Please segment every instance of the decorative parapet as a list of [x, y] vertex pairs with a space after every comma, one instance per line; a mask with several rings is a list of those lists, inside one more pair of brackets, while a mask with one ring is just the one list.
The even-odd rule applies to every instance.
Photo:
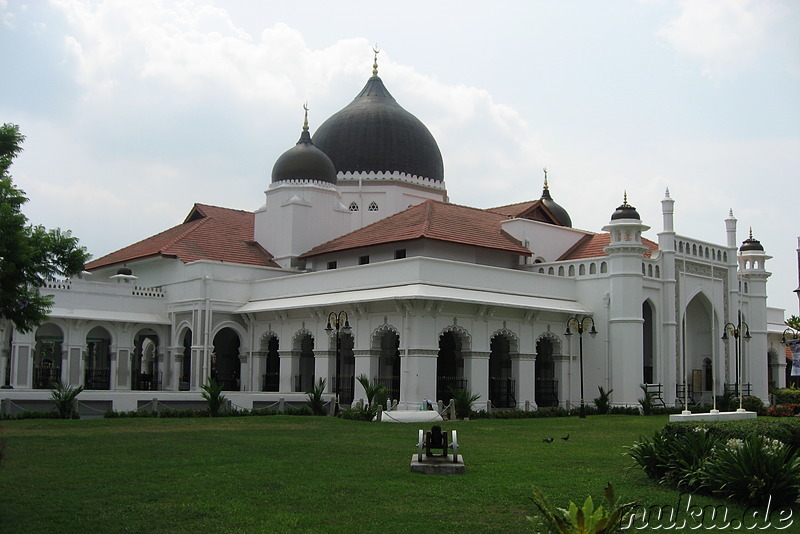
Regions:
[[337, 180], [342, 181], [356, 181], [360, 180], [379, 181], [396, 181], [413, 184], [435, 189], [444, 190], [446, 189], [444, 181], [439, 181], [415, 175], [410, 175], [406, 173], [397, 171], [387, 172], [377, 172], [373, 171], [367, 172], [356, 172], [348, 171], [337, 173]]
[[158, 286], [154, 287], [129, 286], [128, 284], [112, 284], [101, 282], [92, 282], [80, 279], [76, 280], [72, 279], [47, 279], [43, 287], [45, 289], [55, 291], [81, 291], [98, 294], [110, 294], [114, 295], [127, 294], [134, 296], [152, 298], [164, 298], [166, 294], [162, 287]]
[[712, 262], [723, 263], [728, 263], [728, 254], [726, 247], [680, 236], [675, 236], [674, 248], [677, 255], [689, 258], [695, 257]]
[[268, 189], [273, 189], [281, 187], [292, 186], [307, 185], [311, 185], [327, 189], [335, 190], [337, 185], [328, 182], [316, 180], [306, 180], [294, 179], [292, 180], [282, 180], [277, 182], [273, 182], [269, 184]]

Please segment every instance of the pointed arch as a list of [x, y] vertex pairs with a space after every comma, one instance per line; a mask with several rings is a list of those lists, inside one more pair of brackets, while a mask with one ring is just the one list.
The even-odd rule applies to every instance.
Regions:
[[371, 346], [372, 354], [378, 354], [378, 370], [375, 379], [377, 383], [386, 387], [389, 394], [389, 399], [399, 399], [401, 386], [400, 336], [399, 331], [392, 325], [385, 323], [373, 331], [371, 338]]
[[535, 386], [535, 400], [538, 406], [542, 407], [557, 406], [559, 402], [559, 387], [556, 371], [556, 361], [555, 356], [561, 354], [562, 341], [553, 332], [547, 331], [538, 336], [536, 343], [536, 358], [534, 366]]
[[492, 333], [490, 340], [489, 377], [489, 399], [493, 406], [500, 408], [514, 408], [516, 404], [516, 382], [518, 378], [514, 373], [513, 360], [519, 352], [519, 338], [515, 333], [504, 327]]
[[467, 389], [469, 385], [464, 374], [464, 354], [471, 351], [471, 337], [467, 331], [455, 323], [443, 329], [439, 336], [439, 350], [437, 356], [437, 398], [447, 403], [452, 398], [454, 389]]
[[280, 365], [279, 340], [277, 333], [271, 330], [269, 330], [263, 333], [259, 342], [259, 355], [263, 358], [264, 368], [262, 379], [261, 390], [267, 392], [274, 392], [279, 391]]
[[655, 370], [655, 345], [656, 341], [655, 314], [655, 307], [653, 303], [650, 299], [645, 299], [642, 304], [643, 332], [642, 338], [643, 342], [642, 353], [642, 382], [646, 384], [651, 384], [657, 382]]

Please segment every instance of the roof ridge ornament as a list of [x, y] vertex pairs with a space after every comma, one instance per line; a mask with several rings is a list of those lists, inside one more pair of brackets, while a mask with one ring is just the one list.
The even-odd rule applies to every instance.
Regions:
[[374, 53], [374, 59], [372, 75], [374, 77], [378, 77], [378, 70], [377, 57], [380, 51], [377, 42], [373, 47], [372, 49]]
[[544, 189], [547, 190], [549, 189], [547, 175], [547, 168], [545, 167], [543, 168], [544, 174]]
[[306, 101], [303, 105], [304, 113], [304, 118], [303, 131], [307, 131], [309, 130], [308, 121], [308, 110], [309, 110], [307, 102]]

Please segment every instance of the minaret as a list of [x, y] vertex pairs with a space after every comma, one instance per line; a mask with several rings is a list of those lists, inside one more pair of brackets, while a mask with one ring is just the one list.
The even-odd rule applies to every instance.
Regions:
[[743, 319], [748, 324], [751, 340], [742, 342], [742, 357], [743, 383], [752, 383], [752, 394], [768, 402], [767, 352], [768, 348], [767, 331], [767, 280], [771, 274], [766, 271], [765, 264], [771, 257], [766, 254], [761, 243], [753, 238], [752, 227], [748, 238], [741, 245], [738, 256], [739, 276], [742, 282]]
[[[662, 290], [661, 307], [664, 311], [660, 320], [662, 335], [654, 355], [654, 364], [656, 376], [666, 383], [666, 377], [677, 376], [678, 372], [677, 338], [678, 334], [679, 314], [676, 304], [677, 284], [676, 253], [676, 234], [674, 228], [674, 206], [675, 202], [671, 197], [668, 187], [665, 192], [665, 196], [661, 203], [662, 207], [663, 231], [658, 235], [660, 255], [658, 259], [661, 269]], [[665, 391], [667, 402], [674, 392]]]
[[612, 214], [610, 222], [602, 229], [611, 233], [610, 243], [604, 250], [609, 256], [609, 293], [611, 297], [609, 308], [609, 337], [612, 357], [610, 373], [612, 386], [616, 402], [635, 406], [641, 393], [639, 386], [643, 381], [643, 319], [642, 315], [643, 293], [643, 280], [642, 267], [643, 255], [649, 249], [642, 241], [642, 235], [649, 227], [643, 224], [636, 209], [627, 203], [627, 193], [625, 193], [623, 204]]

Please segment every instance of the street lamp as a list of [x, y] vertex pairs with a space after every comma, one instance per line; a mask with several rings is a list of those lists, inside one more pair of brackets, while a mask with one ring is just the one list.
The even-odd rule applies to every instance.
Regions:
[[[792, 341], [800, 339], [800, 335], [797, 331], [792, 328], [788, 328], [784, 330], [781, 341], [782, 345], [788, 345]], [[792, 368], [790, 376], [792, 376], [792, 382], [796, 384], [796, 379], [794, 363], [794, 357], [795, 351], [793, 347], [792, 354]], [[787, 332], [792, 338], [787, 339]]]
[[341, 334], [349, 334], [351, 330], [346, 312], [343, 310], [337, 313], [332, 311], [327, 318], [327, 325], [325, 329], [329, 336], [335, 331], [336, 333], [336, 374], [334, 386], [334, 391], [336, 398], [336, 407], [338, 408], [340, 390], [341, 374]]
[[589, 325], [591, 326], [589, 333], [593, 339], [597, 334], [592, 316], [576, 315], [567, 319], [566, 326], [565, 336], [571, 336], [572, 334], [570, 327], [572, 324], [575, 329], [576, 327], [579, 337], [580, 378], [580, 393], [581, 397], [580, 406], [580, 418], [586, 418], [584, 395], [583, 355], [583, 346], [582, 337], [584, 332]]
[[742, 373], [741, 356], [742, 354], [741, 339], [749, 341], [751, 337], [747, 323], [741, 320], [739, 316], [738, 325], [728, 322], [723, 328], [723, 334], [721, 339], [727, 341], [729, 330], [735, 339], [735, 355], [737, 368], [736, 385], [739, 397], [739, 407], [738, 411], [744, 411], [742, 404], [743, 399], [742, 390]]

